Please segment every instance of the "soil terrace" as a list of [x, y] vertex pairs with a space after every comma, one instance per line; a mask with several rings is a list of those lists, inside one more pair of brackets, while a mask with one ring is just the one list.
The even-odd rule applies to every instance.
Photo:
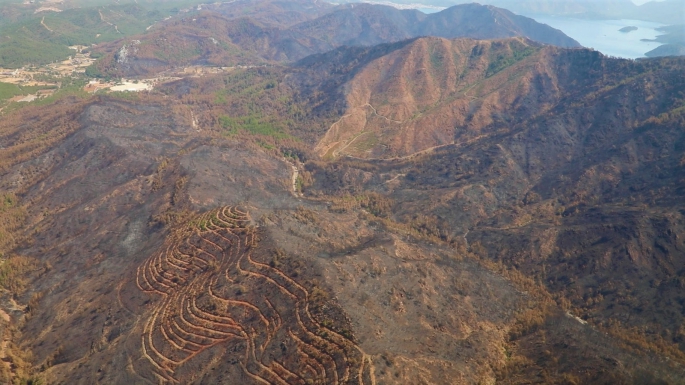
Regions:
[[172, 237], [168, 245], [138, 268], [136, 283], [139, 289], [158, 299], [146, 323], [141, 340], [142, 355], [149, 361], [160, 382], [183, 383], [189, 373], [183, 370], [186, 363], [200, 356], [196, 363], [205, 364], [207, 355], [203, 353], [219, 345], [227, 347], [226, 354], [237, 360], [245, 375], [256, 383], [277, 384], [343, 383], [375, 384], [371, 360], [350, 338], [318, 323], [310, 312], [309, 305], [312, 295], [309, 290], [276, 267], [253, 260], [252, 251], [259, 243], [257, 230], [250, 226], [249, 214], [235, 207], [223, 207], [199, 216], [189, 228]]

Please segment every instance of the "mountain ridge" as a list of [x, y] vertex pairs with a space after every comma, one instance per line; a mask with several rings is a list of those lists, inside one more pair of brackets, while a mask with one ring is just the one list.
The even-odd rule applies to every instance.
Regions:
[[[159, 66], [166, 69], [176, 66], [190, 65], [195, 62], [255, 64], [261, 59], [265, 62], [293, 62], [313, 54], [320, 53], [345, 45], [371, 45], [398, 41], [426, 34], [439, 34], [437, 25], [452, 25], [455, 17], [464, 22], [477, 15], [487, 27], [447, 29], [442, 34], [449, 37], [497, 38], [521, 35], [539, 39], [545, 42], [567, 46], [580, 46], [578, 43], [552, 28], [498, 9], [475, 5], [457, 6], [436, 14], [425, 15], [417, 11], [400, 11], [388, 6], [363, 4], [356, 6], [345, 6], [333, 10], [322, 16], [283, 29], [275, 27], [263, 26], [248, 17], [233, 19], [216, 16], [212, 13], [205, 13], [191, 19], [183, 19], [139, 37], [133, 37], [131, 41], [140, 41], [152, 52], [144, 54], [143, 61], [149, 56], [166, 56], [160, 52], [163, 48], [156, 41], [178, 34], [177, 29], [187, 30], [186, 34], [200, 34], [191, 30], [214, 30], [219, 34], [213, 38], [224, 44], [242, 50], [220, 53], [222, 60], [213, 60], [202, 46], [192, 48], [196, 54], [189, 57], [163, 59]], [[142, 75], [145, 71], [139, 73], [126, 63], [122, 67], [117, 64], [116, 52], [123, 46], [120, 41], [108, 44], [104, 49], [110, 53], [98, 64], [100, 72], [118, 76]], [[133, 54], [128, 58], [135, 61], [137, 55]], [[178, 42], [177, 47], [188, 43]], [[503, 19], [503, 25], [497, 18]]]
[[[567, 0], [563, 1], [549, 0], [485, 0], [476, 3], [481, 3], [485, 5], [490, 5], [509, 10], [517, 14], [532, 17], [541, 15], [570, 17], [592, 19], [629, 19], [649, 21], [665, 24], [679, 24], [683, 22], [679, 12], [679, 0], [649, 1], [639, 5], [629, 0], [607, 0], [600, 2], [593, 2], [582, 0]], [[423, 4], [440, 8], [446, 8], [458, 4], [464, 4], [475, 3], [471, 0], [433, 0], [422, 2], [416, 2], [412, 0], [396, 0], [389, 2], [396, 4], [414, 8]], [[358, 3], [349, 0], [344, 3]]]
[[[531, 270], [554, 291], [564, 291], [585, 320], [611, 319], [639, 330], [638, 324], [660, 329], [667, 337], [649, 336], [673, 357], [678, 357], [680, 310], [666, 315], [656, 310], [655, 298], [664, 296], [673, 302], [680, 284], [654, 286], [653, 282], [663, 282], [662, 275], [676, 279], [683, 244], [671, 235], [682, 231], [683, 219], [678, 209], [682, 168], [682, 133], [677, 128], [683, 120], [681, 99], [671, 97], [681, 82], [678, 72], [683, 59], [638, 62], [607, 58], [593, 50], [568, 50], [546, 47], [529, 57], [528, 68], [511, 65], [470, 94], [462, 96], [464, 103], [473, 114], [472, 134], [463, 139], [456, 135], [398, 153], [382, 153], [388, 148], [404, 149], [393, 138], [399, 137], [413, 145], [418, 137], [395, 130], [399, 123], [389, 121], [404, 113], [398, 102], [408, 105], [394, 90], [406, 80], [390, 73], [386, 78], [370, 71], [365, 81], [379, 85], [350, 87], [350, 109], [343, 113], [352, 124], [333, 126], [322, 140], [333, 134], [351, 132], [333, 167], [324, 163], [310, 164], [316, 182], [310, 194], [350, 194], [371, 189], [393, 200], [396, 214], [425, 232], [477, 251], [485, 258], [500, 258], [506, 265]], [[413, 90], [427, 89], [419, 99], [432, 106], [430, 95], [439, 94], [452, 83], [413, 75], [420, 63], [409, 67]], [[434, 121], [469, 113], [468, 108], [459, 108], [459, 100], [447, 99], [446, 108], [436, 107], [432, 112]], [[506, 77], [525, 80], [532, 98], [515, 91], [513, 99], [506, 99]], [[519, 103], [523, 110], [513, 113], [501, 108]], [[443, 126], [430, 121], [416, 127], [437, 129]], [[365, 97], [355, 104], [352, 94], [366, 92]], [[381, 132], [377, 140], [365, 140], [363, 136]], [[363, 102], [371, 99], [382, 100], [371, 108]], [[646, 183], [651, 175], [660, 175], [660, 182]], [[662, 160], [654, 161], [654, 152], [665, 151]], [[526, 78], [539, 67], [543, 76]], [[364, 77], [364, 69], [353, 77], [352, 83]], [[473, 74], [484, 73], [489, 65], [484, 64]], [[379, 149], [375, 158], [364, 150]], [[330, 154], [329, 149], [319, 147], [319, 154]], [[412, 62], [408, 55], [398, 55], [408, 63]], [[447, 72], [462, 73], [461, 67]], [[621, 270], [621, 279], [612, 274]], [[386, 63], [377, 68], [393, 68]], [[657, 113], [662, 107], [670, 112]], [[626, 294], [633, 299], [624, 303]]]

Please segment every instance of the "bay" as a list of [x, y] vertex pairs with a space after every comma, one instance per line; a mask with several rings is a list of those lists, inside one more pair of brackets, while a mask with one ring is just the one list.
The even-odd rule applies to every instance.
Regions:
[[[586, 47], [594, 49], [610, 56], [632, 59], [645, 57], [645, 53], [661, 45], [657, 42], [646, 42], [641, 39], [653, 39], [661, 33], [655, 29], [664, 26], [663, 24], [637, 20], [600, 20], [578, 19], [566, 17], [550, 16], [532, 16], [535, 20], [560, 30]], [[619, 32], [620, 28], [633, 26], [639, 29], [629, 32]]]

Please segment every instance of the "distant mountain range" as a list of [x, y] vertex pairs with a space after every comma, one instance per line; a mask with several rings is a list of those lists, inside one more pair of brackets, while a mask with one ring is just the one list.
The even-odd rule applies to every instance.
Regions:
[[[360, 5], [349, 0], [347, 4], [337, 5], [322, 1], [296, 0], [267, 0], [259, 1], [237, 0], [221, 3], [201, 4], [202, 0], [143, 0], [135, 1], [93, 0], [65, 0], [58, 2], [0, 2], [0, 67], [18, 68], [27, 65], [42, 65], [67, 59], [71, 52], [67, 46], [100, 44], [139, 34], [163, 24], [194, 15], [203, 10], [209, 10], [231, 19], [248, 18], [260, 28], [276, 28], [275, 36], [268, 32], [269, 47], [273, 51], [281, 50], [270, 46], [284, 45], [285, 54], [271, 52], [268, 56], [296, 57], [331, 47], [347, 38], [351, 44], [371, 44], [388, 41], [385, 37], [391, 36], [395, 39], [433, 34], [445, 37], [466, 36], [526, 36], [534, 40], [563, 45], [568, 43], [543, 31], [522, 31], [516, 29], [528, 23], [509, 14], [487, 17], [491, 19], [513, 21], [517, 26], [504, 26], [515, 33], [496, 33], [503, 27], [486, 23], [482, 31], [468, 31], [476, 21], [462, 25], [447, 27], [460, 30], [458, 35], [442, 34], [440, 30], [420, 25], [424, 17], [410, 8], [420, 8], [423, 1], [434, 5], [425, 5], [437, 9], [453, 6], [455, 2], [466, 4], [470, 0], [418, 0], [374, 1], [378, 3], [392, 4], [414, 14], [392, 15], [387, 10], [382, 18], [390, 18], [391, 23], [383, 23], [389, 30], [379, 30], [373, 23], [381, 20], [371, 14], [366, 17], [356, 14], [331, 14], [339, 11], [350, 10], [352, 4]], [[563, 15], [584, 18], [620, 18], [656, 21], [666, 24], [682, 24], [682, 3], [678, 0], [669, 0], [636, 6], [629, 0], [616, 0], [600, 2], [573, 0], [560, 1], [540, 0], [485, 0], [484, 3], [530, 17], [541, 15]], [[360, 26], [365, 25], [360, 31], [353, 29], [328, 42], [331, 33], [321, 29], [327, 21]], [[321, 36], [302, 34], [301, 28], [312, 28], [312, 33], [321, 32]], [[320, 19], [318, 27], [311, 25], [312, 21], [326, 15], [337, 20]], [[426, 20], [427, 24], [440, 22]], [[288, 53], [292, 49], [300, 51]]]
[[646, 57], [677, 56], [681, 56], [685, 55], [685, 27], [684, 23], [679, 25], [673, 25], [656, 29], [663, 34], [656, 37], [653, 41], [660, 42], [664, 44], [646, 53]]
[[[399, 41], [415, 37], [428, 35], [448, 38], [465, 37], [480, 39], [523, 37], [546, 44], [568, 47], [580, 47], [579, 43], [555, 29], [497, 7], [474, 4], [458, 5], [430, 15], [414, 10], [399, 10], [389, 6], [366, 4], [351, 4], [337, 7], [323, 6], [306, 6], [306, 1], [285, 5], [281, 2], [269, 1], [260, 6], [248, 5], [242, 9], [234, 4], [213, 6], [199, 14], [161, 24], [147, 33], [109, 44], [102, 49], [108, 54], [98, 65], [99, 73], [120, 76], [146, 75], [177, 66], [204, 63], [216, 65], [256, 64], [274, 62], [293, 62], [310, 55], [325, 52], [341, 46], [366, 46]], [[289, 20], [304, 20], [292, 25]]]
[[655, 57], [676, 56], [685, 56], [685, 45], [679, 44], [664, 44], [644, 54], [648, 57]]
[[[597, 1], [579, 0], [482, 0], [477, 3], [492, 5], [507, 9], [518, 14], [530, 16], [535, 15], [543, 15], [570, 16], [582, 18], [632, 19], [659, 22], [665, 24], [675, 24], [682, 23], [683, 13], [683, 2], [679, 0], [652, 1], [641, 5], [636, 5], [630, 0], [601, 0]], [[404, 4], [412, 4], [416, 6], [423, 4], [434, 6], [448, 7], [458, 4], [472, 3], [472, 0], [392, 0], [391, 3]], [[342, 2], [357, 2], [348, 0]]]

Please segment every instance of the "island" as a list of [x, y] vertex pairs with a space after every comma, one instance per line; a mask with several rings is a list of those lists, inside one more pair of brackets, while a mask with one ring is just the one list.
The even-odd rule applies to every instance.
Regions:
[[620, 29], [619, 30], [620, 32], [627, 33], [637, 30], [638, 30], [638, 27], [634, 26], [627, 26]]

